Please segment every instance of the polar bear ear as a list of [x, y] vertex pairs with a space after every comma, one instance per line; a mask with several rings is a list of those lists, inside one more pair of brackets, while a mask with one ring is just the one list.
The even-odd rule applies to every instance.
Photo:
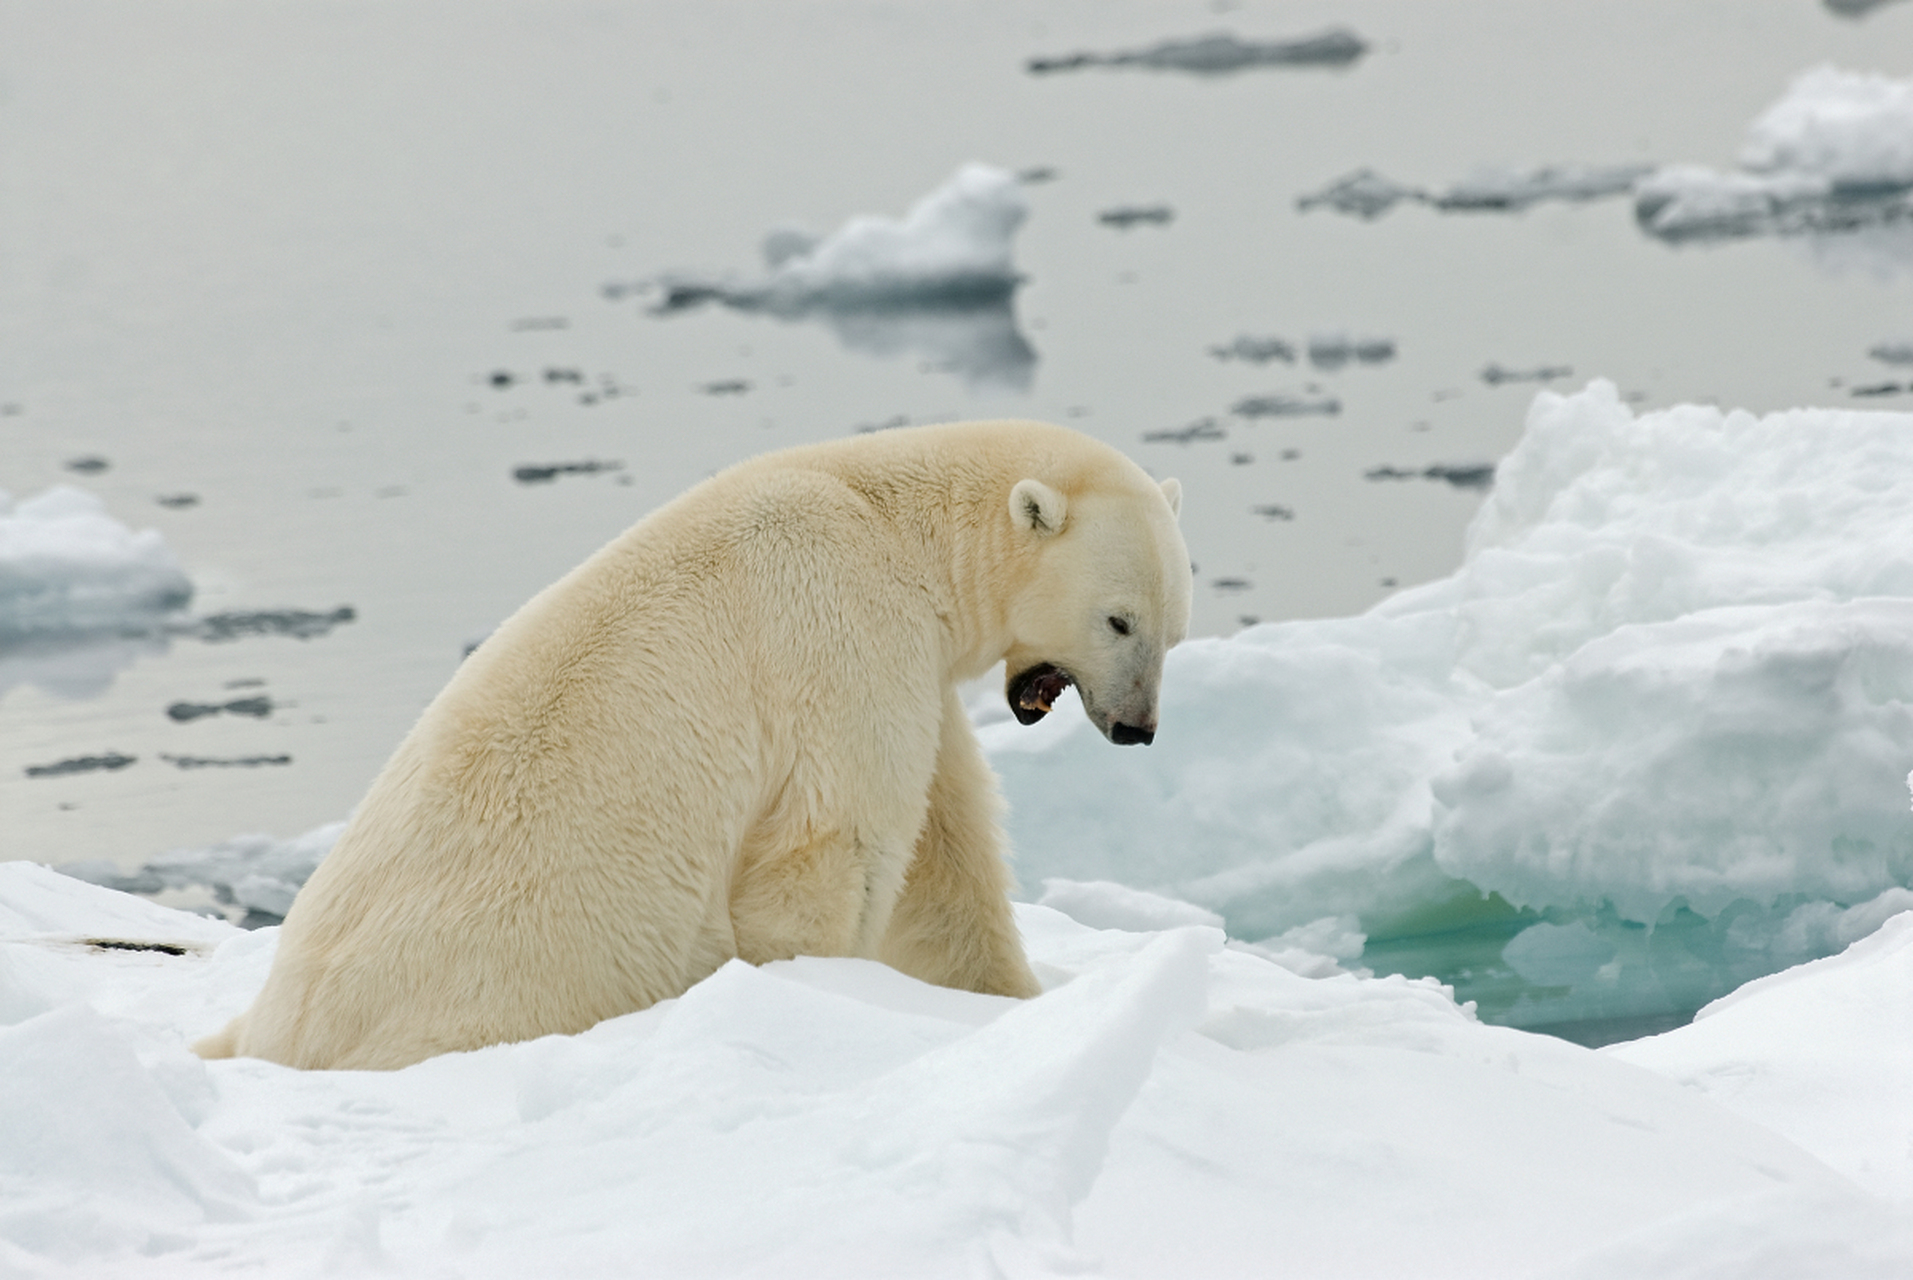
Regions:
[[1173, 515], [1179, 518], [1182, 493], [1182, 488], [1178, 479], [1172, 477], [1162, 481], [1160, 487]]
[[1010, 494], [1009, 509], [1013, 522], [1017, 527], [1047, 536], [1061, 532], [1064, 526], [1068, 502], [1063, 494], [1040, 481], [1027, 477], [1016, 484]]

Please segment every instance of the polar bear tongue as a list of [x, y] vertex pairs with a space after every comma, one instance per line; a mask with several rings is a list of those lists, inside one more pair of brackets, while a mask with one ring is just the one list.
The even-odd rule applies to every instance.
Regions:
[[1072, 682], [1068, 675], [1051, 664], [1042, 664], [1022, 672], [1013, 682], [1009, 690], [1011, 709], [1021, 724], [1033, 724], [1051, 710], [1055, 700]]

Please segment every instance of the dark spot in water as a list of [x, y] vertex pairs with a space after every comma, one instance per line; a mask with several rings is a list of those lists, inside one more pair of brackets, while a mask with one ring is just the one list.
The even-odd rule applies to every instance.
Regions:
[[1294, 346], [1280, 338], [1245, 334], [1238, 334], [1229, 344], [1214, 345], [1208, 348], [1209, 355], [1222, 360], [1241, 360], [1256, 364], [1265, 364], [1273, 359], [1292, 364], [1297, 356]]
[[511, 372], [500, 370], [489, 375], [488, 381], [491, 386], [497, 389], [507, 389], [515, 385], [517, 379]]
[[1226, 438], [1226, 431], [1211, 417], [1206, 417], [1179, 428], [1166, 428], [1145, 432], [1141, 438], [1146, 442], [1165, 442], [1185, 445], [1197, 441], [1219, 441]]
[[523, 484], [549, 483], [561, 475], [587, 475], [618, 470], [622, 467], [622, 462], [605, 460], [584, 460], [586, 461], [549, 464], [528, 464], [515, 467], [512, 478]]
[[699, 390], [708, 395], [734, 395], [748, 393], [752, 388], [752, 383], [744, 379], [729, 379], [709, 382], [701, 385]]
[[1531, 382], [1546, 382], [1571, 376], [1573, 371], [1571, 366], [1538, 366], [1523, 370], [1510, 369], [1495, 363], [1491, 363], [1480, 370], [1479, 378], [1492, 387], [1508, 383]]
[[1121, 206], [1098, 212], [1097, 219], [1100, 223], [1122, 230], [1145, 225], [1166, 226], [1174, 219], [1174, 210], [1168, 205], [1151, 205], [1147, 206]]
[[137, 758], [116, 752], [109, 752], [103, 755], [91, 755], [62, 760], [51, 764], [27, 766], [24, 771], [27, 777], [59, 777], [98, 771], [116, 771], [136, 763]]
[[160, 758], [183, 770], [191, 770], [205, 768], [248, 768], [266, 766], [288, 766], [294, 761], [290, 755], [258, 755], [239, 757], [221, 758], [171, 755], [162, 753]]
[[221, 714], [240, 715], [255, 718], [265, 718], [272, 714], [274, 705], [268, 696], [256, 695], [250, 697], [235, 699], [222, 704], [206, 703], [177, 702], [167, 707], [166, 714], [176, 722], [184, 723]]
[[1886, 382], [1852, 387], [1849, 391], [1851, 395], [1857, 397], [1882, 397], [1900, 394], [1906, 388], [1899, 382]]
[[1163, 41], [1144, 48], [1106, 53], [1083, 52], [1027, 59], [1027, 72], [1040, 75], [1097, 67], [1129, 67], [1204, 75], [1222, 75], [1258, 67], [1345, 67], [1367, 52], [1368, 44], [1346, 28], [1333, 28], [1314, 35], [1286, 40], [1246, 41], [1226, 32]]
[[170, 509], [185, 509], [198, 505], [200, 499], [197, 494], [187, 493], [161, 495], [155, 498], [157, 504]]
[[1271, 521], [1292, 521], [1295, 517], [1293, 510], [1286, 506], [1275, 504], [1265, 504], [1252, 507], [1251, 512]]
[[1423, 479], [1444, 482], [1461, 489], [1487, 489], [1493, 485], [1496, 465], [1484, 463], [1460, 465], [1436, 464], [1418, 470], [1384, 466], [1372, 468], [1363, 474], [1370, 481]]
[[582, 371], [574, 368], [547, 367], [543, 373], [543, 379], [548, 384], [573, 384], [582, 385], [585, 381]]
[[334, 627], [356, 620], [356, 611], [350, 606], [341, 606], [331, 611], [323, 613], [300, 610], [278, 610], [222, 613], [195, 620], [179, 630], [186, 634], [192, 634], [209, 643], [225, 642], [245, 636], [275, 634], [304, 640], [327, 635]]
[[1231, 413], [1248, 418], [1320, 415], [1333, 416], [1341, 413], [1340, 401], [1332, 397], [1310, 398], [1286, 394], [1269, 395], [1245, 397], [1231, 406]]
[[1218, 591], [1227, 592], [1238, 592], [1247, 590], [1253, 585], [1249, 580], [1236, 577], [1223, 577], [1213, 580], [1212, 587]]
[[110, 463], [106, 458], [95, 455], [88, 455], [67, 460], [64, 465], [68, 470], [85, 475], [97, 475], [109, 469]]

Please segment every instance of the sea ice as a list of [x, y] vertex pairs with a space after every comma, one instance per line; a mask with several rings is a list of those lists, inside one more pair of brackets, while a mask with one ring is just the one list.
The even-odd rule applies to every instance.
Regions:
[[1427, 204], [1443, 212], [1519, 212], [1546, 200], [1580, 203], [1627, 194], [1654, 169], [1651, 165], [1619, 164], [1586, 166], [1548, 165], [1532, 169], [1484, 168], [1441, 191], [1405, 185], [1364, 168], [1336, 180], [1319, 191], [1298, 198], [1297, 207], [1304, 211], [1319, 207], [1372, 220], [1402, 201]]
[[1752, 122], [1741, 150], [1738, 170], [1722, 172], [1691, 164], [1665, 166], [1642, 180], [1635, 189], [1635, 218], [1647, 233], [1670, 242], [1729, 239], [1749, 236], [1841, 233], [1913, 225], [1913, 81], [1822, 66], [1797, 78], [1780, 100]]
[[[772, 232], [764, 242], [765, 273], [752, 277], [721, 277], [680, 272], [666, 274], [646, 287], [660, 294], [653, 311], [666, 315], [708, 302], [787, 318], [822, 317], [851, 348], [877, 354], [913, 350], [975, 382], [1027, 385], [1036, 354], [1016, 328], [1011, 300], [1021, 280], [1013, 261], [1013, 239], [1029, 213], [1021, 182], [1009, 171], [971, 163], [912, 206], [901, 220], [867, 214], [853, 218], [827, 237], [787, 228]], [[606, 292], [619, 297], [625, 290], [615, 285]]]
[[109, 516], [98, 497], [66, 486], [58, 486], [16, 504], [0, 491], [0, 658], [12, 648], [43, 639], [68, 643], [86, 638], [150, 632], [163, 620], [188, 606], [194, 590], [181, 565], [156, 530], [136, 532]]
[[[1531, 1026], [1686, 1013], [1746, 980], [1837, 946], [1801, 909], [1841, 912], [1913, 885], [1913, 828], [1903, 785], [1913, 748], [1913, 415], [1810, 409], [1761, 417], [1690, 405], [1637, 416], [1599, 381], [1577, 395], [1538, 394], [1521, 443], [1499, 466], [1456, 575], [1398, 594], [1361, 617], [1273, 624], [1182, 645], [1168, 657], [1161, 731], [1146, 758], [1101, 752], [1069, 715], [1038, 737], [998, 724], [981, 730], [1011, 803], [1010, 829], [1027, 879], [1112, 880], [1217, 911], [1237, 938], [1260, 940], [1324, 916], [1354, 915], [1368, 937], [1371, 968], [1424, 933], [1478, 929], [1481, 960], [1442, 971], [1490, 1017]], [[1615, 953], [1567, 988], [1516, 980], [1546, 933], [1502, 950], [1537, 923], [1590, 929]]]
[[1050, 886], [1078, 912], [1122, 914], [1118, 928], [1092, 928], [1048, 907], [1019, 905], [1017, 920], [1046, 993], [1026, 1003], [924, 985], [872, 961], [805, 957], [755, 968], [734, 961], [678, 998], [571, 1035], [445, 1055], [397, 1072], [301, 1072], [249, 1059], [201, 1062], [183, 1046], [240, 1010], [260, 987], [277, 941], [15, 862], [0, 865], [0, 1259], [11, 1276], [355, 1275], [587, 1275], [1146, 1277], [1247, 1274], [1331, 1280], [1360, 1277], [1704, 1276], [1724, 1258], [1767, 1280], [1901, 1276], [1913, 1262], [1913, 1237], [1890, 1198], [1909, 1164], [1899, 1112], [1913, 984], [1907, 928], [1891, 927], [1840, 958], [1754, 987], [1683, 1033], [1606, 1054], [1479, 1023], [1437, 983], [1349, 973], [1336, 962], [1362, 945], [1350, 920], [1319, 919], [1264, 947], [1231, 946], [1197, 909], [1114, 885]]
[[1221, 75], [1256, 67], [1309, 66], [1341, 67], [1354, 63], [1369, 49], [1367, 43], [1346, 28], [1332, 28], [1313, 36], [1288, 40], [1244, 41], [1225, 31], [1192, 38], [1165, 40], [1146, 48], [1103, 54], [1084, 52], [1059, 56], [1030, 58], [1025, 67], [1034, 75], [1096, 67], [1136, 67], [1154, 70], [1171, 70], [1202, 75]]

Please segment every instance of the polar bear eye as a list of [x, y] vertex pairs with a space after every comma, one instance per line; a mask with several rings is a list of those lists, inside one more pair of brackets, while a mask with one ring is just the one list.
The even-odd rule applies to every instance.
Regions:
[[1118, 616], [1107, 617], [1107, 622], [1110, 629], [1120, 636], [1130, 635], [1131, 627], [1128, 621]]

